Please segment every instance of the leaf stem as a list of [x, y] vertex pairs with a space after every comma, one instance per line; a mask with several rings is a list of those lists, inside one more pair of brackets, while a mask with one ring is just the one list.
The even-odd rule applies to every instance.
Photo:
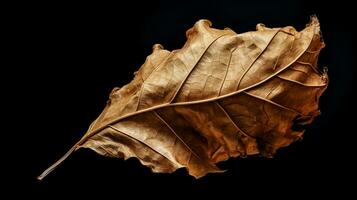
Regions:
[[42, 174], [37, 177], [37, 180], [41, 181], [41, 180], [45, 177], [61, 164], [68, 156], [69, 158], [69, 155], [77, 149], [77, 144], [73, 146], [69, 151], [53, 164], [44, 171], [43, 172]]

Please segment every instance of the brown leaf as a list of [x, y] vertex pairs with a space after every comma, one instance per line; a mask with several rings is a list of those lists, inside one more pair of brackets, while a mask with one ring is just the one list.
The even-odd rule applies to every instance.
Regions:
[[319, 23], [316, 17], [312, 17], [311, 21], [303, 31], [297, 32], [293, 27], [275, 28], [268, 28], [261, 24], [257, 24], [257, 31], [238, 34], [229, 29], [220, 30], [212, 28], [209, 20], [201, 20], [186, 32], [187, 41], [183, 48], [171, 52], [166, 50], [159, 44], [153, 45], [153, 52], [137, 72], [133, 81], [124, 87], [114, 89], [102, 114], [93, 122], [85, 136], [62, 158], [42, 174], [38, 179], [42, 179], [73, 151], [83, 147], [92, 149], [98, 153], [107, 156], [124, 158], [137, 157], [142, 164], [151, 168], [153, 172], [172, 172], [181, 167], [186, 167], [190, 175], [198, 178], [212, 172], [223, 172], [214, 164], [232, 157], [260, 154], [270, 157], [278, 148], [286, 146], [302, 137], [303, 131], [294, 127], [309, 124], [319, 114], [318, 105], [319, 98], [327, 86], [327, 73], [318, 71], [317, 60], [320, 49], [325, 46], [321, 38]]

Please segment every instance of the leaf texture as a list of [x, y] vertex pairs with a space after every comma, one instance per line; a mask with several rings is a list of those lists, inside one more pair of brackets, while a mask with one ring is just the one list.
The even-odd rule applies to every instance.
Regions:
[[232, 157], [244, 157], [248, 155], [261, 154], [268, 157], [272, 156], [277, 149], [288, 145], [302, 137], [304, 130], [296, 129], [294, 127], [311, 123], [319, 113], [318, 102], [328, 83], [326, 71], [320, 71], [317, 65], [318, 54], [324, 46], [321, 36], [319, 23], [316, 17], [312, 17], [310, 23], [300, 33], [290, 26], [282, 28], [268, 28], [259, 23], [256, 31], [238, 34], [227, 28], [223, 30], [213, 29], [209, 20], [200, 20], [186, 32], [187, 42], [181, 49], [172, 51], [165, 50], [160, 44], [154, 45], [152, 54], [148, 56], [145, 62], [135, 74], [135, 78], [128, 84], [121, 88], [115, 88], [111, 93], [106, 107], [102, 113], [91, 125], [84, 137], [62, 158], [42, 174], [39, 179], [43, 178], [68, 156], [71, 152], [81, 148], [89, 148], [102, 155], [127, 159], [135, 156], [142, 164], [151, 168], [153, 172], [172, 172], [179, 168], [186, 167], [190, 175], [198, 178], [213, 172], [223, 172], [214, 164]]

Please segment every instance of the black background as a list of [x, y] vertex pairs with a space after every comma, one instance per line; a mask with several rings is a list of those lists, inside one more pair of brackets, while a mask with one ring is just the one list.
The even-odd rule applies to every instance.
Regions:
[[[151, 1], [146, 3], [135, 1], [123, 2], [117, 5], [101, 4], [40, 4], [16, 5], [13, 12], [5, 19], [16, 19], [10, 24], [11, 46], [8, 50], [14, 57], [9, 65], [15, 75], [10, 85], [15, 87], [11, 91], [10, 101], [17, 103], [9, 120], [16, 123], [10, 126], [9, 134], [17, 140], [4, 141], [12, 147], [8, 148], [11, 161], [6, 163], [13, 172], [4, 172], [11, 176], [6, 185], [18, 188], [23, 185], [26, 193], [16, 190], [13, 195], [29, 194], [50, 199], [58, 196], [79, 197], [99, 195], [121, 198], [128, 194], [134, 196], [143, 195], [160, 198], [167, 198], [178, 195], [202, 194], [231, 195], [235, 198], [259, 195], [279, 197], [288, 197], [311, 193], [319, 195], [332, 194], [346, 195], [353, 185], [347, 182], [355, 179], [352, 162], [356, 158], [349, 153], [354, 152], [353, 135], [357, 132], [352, 129], [355, 122], [354, 111], [353, 84], [356, 80], [354, 39], [355, 35], [353, 20], [355, 15], [353, 7], [346, 2], [325, 3], [298, 1], [213, 1]], [[36, 181], [36, 177], [81, 138], [89, 125], [99, 114], [104, 107], [111, 89], [116, 86], [123, 86], [133, 78], [133, 72], [137, 70], [151, 52], [152, 44], [159, 43], [169, 50], [181, 48], [186, 40], [185, 33], [197, 20], [204, 18], [209, 19], [215, 28], [229, 27], [238, 33], [254, 30], [257, 23], [263, 23], [269, 27], [278, 27], [291, 25], [300, 30], [304, 28], [312, 14], [316, 14], [319, 18], [326, 46], [321, 52], [319, 65], [329, 67], [330, 85], [321, 99], [321, 107], [322, 113], [307, 130], [303, 141], [295, 143], [287, 148], [280, 149], [273, 159], [255, 157], [232, 159], [218, 165], [228, 171], [222, 174], [210, 174], [198, 180], [189, 176], [183, 168], [172, 174], [153, 174], [135, 159], [125, 161], [103, 157], [89, 150], [81, 150], [75, 153], [52, 173], [41, 182]], [[164, 195], [161, 191], [170, 192]]]

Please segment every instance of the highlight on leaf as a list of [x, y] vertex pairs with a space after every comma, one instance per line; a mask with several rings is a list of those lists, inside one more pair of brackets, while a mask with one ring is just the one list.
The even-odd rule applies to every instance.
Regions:
[[58, 161], [40, 175], [38, 179], [42, 179], [55, 168], [73, 152], [81, 148], [89, 148], [104, 156], [127, 159], [134, 156], [144, 165], [150, 167], [153, 172], [170, 172], [185, 167], [189, 174], [197, 178], [213, 172], [224, 172], [214, 164], [234, 157], [243, 157], [256, 154], [271, 157], [280, 147], [284, 147], [301, 138], [304, 132], [303, 126], [311, 123], [320, 112], [318, 102], [328, 83], [327, 72], [318, 70], [317, 61], [319, 53], [324, 46], [321, 35], [319, 21], [313, 16], [305, 29], [299, 32], [290, 26], [281, 28], [269, 28], [261, 24], [257, 24], [257, 30], [238, 34], [229, 29], [220, 30], [211, 27], [211, 21], [201, 20], [186, 32], [187, 41], [181, 49], [171, 51], [165, 50], [161, 44], [154, 45], [152, 54], [148, 56], [145, 62], [135, 74], [135, 78], [128, 84], [121, 88], [115, 88], [111, 93], [108, 102], [102, 114], [92, 123], [84, 137]]

